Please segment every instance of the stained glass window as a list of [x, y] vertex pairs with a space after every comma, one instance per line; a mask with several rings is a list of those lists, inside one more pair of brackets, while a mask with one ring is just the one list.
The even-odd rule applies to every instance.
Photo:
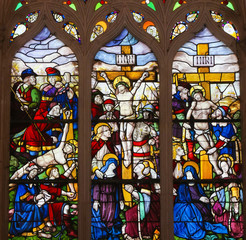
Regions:
[[62, 14], [57, 12], [51, 11], [52, 14], [55, 21], [59, 23], [59, 22], [63, 22], [65, 18], [66, 17]]
[[146, 21], [145, 23], [144, 21], [143, 28], [146, 32], [152, 36], [159, 42], [160, 42], [159, 34], [157, 29], [154, 23], [150, 21]]
[[40, 11], [34, 11], [36, 12], [29, 13], [26, 17], [26, 21], [31, 23], [35, 22], [38, 18], [39, 14]]
[[214, 11], [212, 11], [210, 12], [212, 17], [214, 21], [218, 23], [223, 22], [223, 18], [222, 14], [220, 14]]
[[173, 10], [174, 12], [177, 8], [181, 7], [181, 5], [186, 3], [186, 1], [182, 0], [178, 0], [180, 1], [176, 1], [174, 5]]
[[17, 5], [15, 9], [15, 11], [16, 11], [24, 5], [25, 5], [29, 3], [26, 1], [20, 1]]
[[176, 239], [243, 239], [243, 222], [242, 203], [243, 199], [242, 188], [242, 162], [240, 112], [240, 85], [239, 68], [237, 56], [221, 41], [214, 37], [208, 29], [205, 28], [179, 49], [174, 59], [172, 84], [173, 88], [172, 104], [173, 124], [173, 187], [174, 209], [174, 233]]
[[156, 10], [155, 6], [153, 2], [149, 0], [145, 0], [141, 2], [143, 3], [141, 4], [145, 4], [150, 8], [155, 11], [156, 11]]
[[102, 0], [98, 2], [95, 7], [95, 11], [96, 11], [103, 6], [103, 5], [109, 3], [106, 1]]
[[160, 195], [159, 172], [160, 168], [159, 147], [159, 73], [157, 60], [150, 48], [132, 36], [125, 28], [120, 35], [100, 49], [95, 57], [93, 67], [91, 85], [92, 90], [91, 95], [91, 158], [92, 180], [91, 197], [92, 201], [91, 216], [91, 239], [159, 239], [160, 233]]
[[27, 24], [23, 22], [24, 23], [20, 23], [16, 24], [16, 25], [11, 34], [10, 38], [10, 42], [12, 42], [14, 39], [15, 38], [21, 35], [27, 31], [28, 29], [28, 28]]
[[199, 11], [193, 11], [189, 13], [187, 13], [186, 17], [186, 21], [190, 23], [193, 22], [195, 22], [197, 20], [199, 13]]
[[172, 40], [179, 35], [184, 32], [188, 29], [188, 26], [185, 22], [181, 21], [179, 22], [177, 22], [173, 28], [171, 34], [170, 40]]
[[237, 40], [239, 40], [239, 34], [236, 28], [232, 23], [233, 22], [228, 21], [226, 23], [225, 21], [222, 25], [222, 28], [225, 32], [233, 37]]
[[70, 22], [66, 23], [63, 26], [64, 31], [73, 37], [79, 42], [81, 42], [79, 33], [78, 32], [77, 28], [74, 23]]
[[107, 23], [103, 21], [99, 21], [95, 26], [93, 29], [93, 31], [91, 35], [90, 42], [94, 41], [97, 37], [98, 36], [104, 33], [107, 29]]
[[132, 11], [131, 12], [133, 16], [133, 19], [138, 23], [139, 23], [143, 22], [144, 18], [144, 15], [138, 12]]
[[220, 25], [225, 32], [233, 37], [238, 41], [239, 41], [239, 34], [236, 28], [232, 22], [228, 21], [224, 21], [222, 14], [219, 13], [214, 11], [210, 11], [210, 13], [212, 17], [213, 20], [218, 23], [223, 23], [221, 24]]
[[75, 11], [77, 11], [76, 5], [71, 1], [69, 0], [62, 3], [65, 4], [66, 4]]
[[12, 62], [11, 77], [11, 114], [9, 178], [9, 239], [77, 239], [78, 191], [77, 178], [78, 156], [78, 64], [74, 53], [62, 42], [49, 32], [49, 28], [44, 28], [38, 35], [28, 42], [16, 53]]
[[234, 5], [233, 5], [231, 1], [225, 0], [220, 2], [222, 3], [220, 4], [224, 4], [225, 5], [232, 10], [235, 11]]
[[117, 18], [119, 12], [118, 11], [114, 11], [112, 12], [106, 16], [106, 21], [110, 23], [114, 23]]

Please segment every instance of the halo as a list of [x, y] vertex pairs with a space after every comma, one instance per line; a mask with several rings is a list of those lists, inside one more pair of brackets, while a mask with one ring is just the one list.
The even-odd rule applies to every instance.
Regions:
[[199, 171], [199, 167], [197, 163], [192, 161], [189, 161], [185, 163], [183, 167], [183, 172], [184, 170], [187, 166], [191, 166], [194, 167], [198, 175]]
[[106, 161], [111, 158], [115, 159], [117, 161], [117, 165], [119, 165], [118, 157], [114, 154], [110, 153], [106, 154], [105, 154], [102, 161], [103, 161], [103, 165], [105, 165]]
[[103, 21], [99, 21], [96, 25], [97, 26], [98, 25], [102, 26], [102, 28], [104, 29], [104, 33], [105, 32], [107, 28], [107, 24]]
[[193, 92], [196, 91], [197, 93], [197, 90], [202, 92], [203, 97], [205, 97], [205, 90], [202, 86], [196, 85], [197, 86], [193, 86], [190, 90], [190, 96], [192, 96]]
[[121, 76], [116, 77], [113, 82], [113, 86], [115, 90], [117, 85], [117, 84], [121, 82], [125, 83], [130, 89], [131, 85], [130, 80], [126, 77], [121, 75]]
[[143, 29], [145, 30], [150, 26], [155, 26], [153, 22], [149, 21], [146, 21], [143, 25]]
[[96, 124], [96, 126], [94, 128], [94, 132], [96, 136], [98, 129], [99, 128], [102, 126], [107, 126], [110, 130], [111, 132], [112, 130], [112, 129], [109, 124], [105, 123], [100, 123]]
[[223, 154], [219, 156], [218, 161], [227, 161], [227, 158], [229, 158], [231, 162], [230, 167], [232, 168], [234, 164], [234, 160], [232, 156], [228, 154]]

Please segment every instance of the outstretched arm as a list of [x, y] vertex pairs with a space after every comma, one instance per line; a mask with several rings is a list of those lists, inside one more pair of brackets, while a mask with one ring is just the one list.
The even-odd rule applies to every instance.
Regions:
[[132, 95], [134, 95], [135, 94], [137, 90], [140, 86], [144, 79], [149, 76], [149, 73], [148, 72], [144, 72], [140, 78], [136, 83], [131, 91]]
[[105, 72], [102, 72], [101, 71], [100, 76], [104, 78], [110, 90], [114, 95], [115, 93], [115, 89], [114, 89], [112, 84], [108, 78]]

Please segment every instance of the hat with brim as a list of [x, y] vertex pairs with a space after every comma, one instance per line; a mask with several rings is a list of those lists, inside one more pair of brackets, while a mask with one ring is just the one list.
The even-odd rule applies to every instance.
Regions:
[[50, 67], [46, 68], [45, 70], [47, 74], [47, 76], [60, 76], [60, 71], [54, 68]]
[[36, 78], [37, 74], [30, 68], [27, 69], [23, 71], [22, 70], [21, 77], [23, 80], [27, 77], [30, 76], [35, 76]]

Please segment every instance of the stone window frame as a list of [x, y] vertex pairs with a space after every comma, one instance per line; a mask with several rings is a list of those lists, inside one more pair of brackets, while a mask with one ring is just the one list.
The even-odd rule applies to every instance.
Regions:
[[[157, 58], [160, 71], [160, 151], [161, 167], [160, 175], [161, 191], [161, 240], [173, 239], [173, 226], [172, 165], [172, 119], [171, 91], [172, 61], [178, 49], [205, 26], [219, 39], [223, 41], [238, 56], [240, 69], [240, 79], [242, 123], [242, 137], [243, 163], [246, 159], [245, 151], [246, 147], [246, 119], [246, 85], [246, 38], [246, 0], [230, 0], [235, 6], [235, 12], [220, 3], [220, 0], [189, 0], [179, 8], [173, 12], [173, 4], [178, 0], [166, 0], [165, 4], [160, 0], [150, 0], [155, 4], [157, 12], [142, 4], [140, 0], [108, 0], [109, 3], [95, 12], [94, 7], [99, 0], [88, 0], [86, 4], [81, 0], [71, 0], [77, 6], [77, 12], [63, 4], [63, 0], [28, 0], [29, 4], [25, 5], [15, 12], [14, 10], [19, 0], [1, 0], [0, 5], [0, 68], [1, 72], [0, 79], [1, 84], [0, 93], [0, 190], [0, 204], [2, 211], [0, 218], [0, 239], [8, 239], [8, 206], [9, 202], [8, 195], [9, 139], [10, 113], [10, 72], [12, 60], [17, 50], [41, 31], [45, 26], [62, 41], [73, 50], [78, 60], [79, 66], [79, 150], [79, 219], [78, 223], [79, 239], [90, 239], [90, 225], [91, 203], [90, 193], [91, 153], [84, 149], [90, 149], [90, 133], [91, 111], [89, 103], [91, 88], [91, 72], [94, 56], [100, 48], [119, 34], [126, 27], [132, 35], [149, 46]], [[238, 42], [222, 30], [212, 19], [210, 15], [210, 10], [216, 11], [235, 24], [240, 34], [240, 41]], [[90, 36], [95, 23], [105, 18], [106, 15], [115, 10], [120, 11], [117, 22], [109, 25], [106, 32], [90, 44]], [[146, 19], [154, 22], [158, 30], [160, 38], [160, 44], [144, 31], [133, 19], [130, 10], [134, 10], [143, 13]], [[170, 33], [175, 23], [183, 19], [188, 12], [199, 10], [199, 16], [195, 23], [189, 24], [188, 30], [170, 42]], [[40, 9], [40, 15], [37, 21], [29, 25], [29, 30], [10, 43], [9, 39], [13, 28], [17, 23], [24, 20], [27, 14]], [[66, 17], [65, 21], [71, 21], [75, 23], [81, 36], [81, 45], [62, 30], [63, 23], [56, 23], [51, 14], [51, 10], [63, 13]], [[244, 215], [246, 212], [246, 205], [244, 201]], [[246, 177], [242, 182], [246, 186]], [[246, 175], [246, 169], [242, 170]], [[246, 198], [246, 190], [243, 194]]]

